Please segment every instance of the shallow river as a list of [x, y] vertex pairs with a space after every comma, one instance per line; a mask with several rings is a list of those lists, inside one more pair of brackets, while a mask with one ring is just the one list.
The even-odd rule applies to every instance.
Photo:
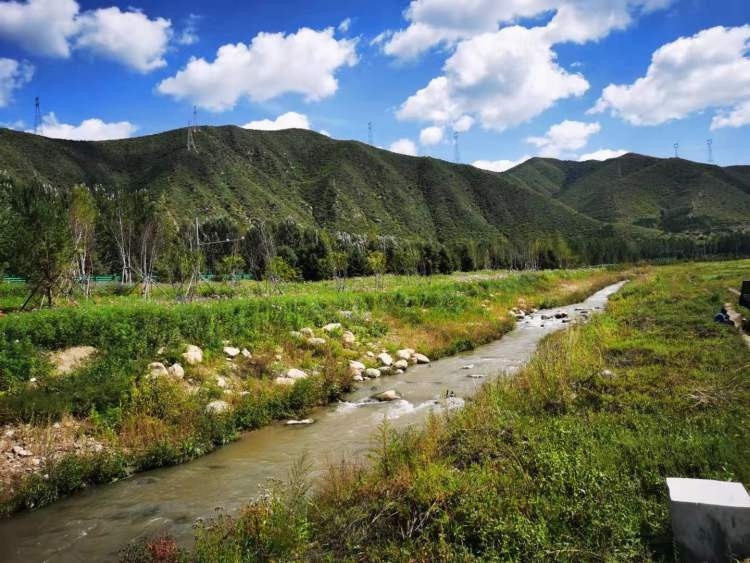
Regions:
[[[306, 426], [288, 426], [277, 424], [245, 434], [241, 439], [197, 460], [177, 466], [141, 473], [121, 482], [91, 489], [37, 511], [24, 513], [0, 523], [0, 561], [29, 563], [39, 561], [74, 562], [116, 559], [117, 550], [134, 538], [166, 529], [184, 542], [192, 538], [192, 523], [196, 517], [211, 517], [219, 505], [227, 510], [237, 509], [262, 492], [269, 479], [285, 479], [290, 465], [305, 455], [316, 472], [341, 459], [361, 459], [370, 451], [372, 434], [385, 417], [397, 428], [421, 423], [429, 412], [460, 407], [487, 379], [513, 373], [529, 360], [543, 337], [569, 325], [558, 319], [542, 320], [542, 315], [548, 316], [565, 312], [571, 320], [582, 318], [583, 311], [595, 312], [604, 308], [609, 296], [620, 289], [622, 282], [599, 291], [582, 303], [539, 312], [519, 322], [516, 328], [501, 339], [466, 354], [438, 360], [431, 364], [411, 367], [405, 374], [366, 381], [343, 402], [319, 409], [309, 415], [316, 423]], [[394, 388], [403, 399], [387, 403], [371, 402], [370, 395]], [[456, 398], [445, 399], [447, 391], [452, 391]]]

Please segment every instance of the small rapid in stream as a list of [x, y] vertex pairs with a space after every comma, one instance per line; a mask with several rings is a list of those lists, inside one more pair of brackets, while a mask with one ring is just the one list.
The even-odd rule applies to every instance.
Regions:
[[[217, 506], [229, 511], [238, 509], [263, 492], [270, 479], [285, 479], [291, 465], [304, 455], [313, 468], [313, 477], [341, 459], [363, 459], [370, 450], [372, 436], [385, 417], [395, 429], [420, 424], [432, 412], [462, 407], [484, 382], [495, 377], [512, 375], [529, 360], [544, 337], [605, 308], [608, 298], [627, 282], [620, 282], [600, 290], [581, 303], [538, 312], [519, 321], [515, 329], [500, 339], [467, 353], [412, 367], [404, 374], [365, 381], [342, 402], [317, 409], [308, 416], [316, 421], [310, 425], [287, 426], [280, 422], [245, 434], [241, 439], [199, 459], [180, 465], [141, 473], [120, 482], [90, 489], [37, 511], [24, 513], [0, 522], [0, 561], [10, 563], [99, 561], [116, 559], [118, 552], [129, 540], [166, 530], [185, 543], [192, 538], [192, 524], [197, 517], [213, 517]], [[389, 389], [397, 390], [402, 399], [389, 402], [372, 401], [369, 397]], [[556, 319], [558, 313], [565, 313], [568, 317]]]

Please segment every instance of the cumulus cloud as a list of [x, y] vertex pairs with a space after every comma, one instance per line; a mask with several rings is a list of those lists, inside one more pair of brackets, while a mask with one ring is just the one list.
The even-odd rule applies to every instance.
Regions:
[[170, 38], [171, 24], [169, 20], [162, 18], [150, 19], [141, 12], [134, 11], [122, 12], [117, 6], [84, 13], [79, 17], [80, 33], [75, 42], [75, 47], [87, 49], [99, 55], [122, 63], [142, 73], [166, 66], [166, 62], [163, 58]]
[[629, 151], [622, 149], [601, 149], [592, 152], [581, 155], [578, 160], [582, 162], [584, 161], [595, 160], [602, 161], [622, 156], [628, 153]]
[[520, 124], [540, 114], [561, 99], [584, 94], [589, 88], [588, 82], [580, 74], [568, 72], [557, 64], [555, 54], [543, 39], [539, 29], [528, 29], [518, 26], [511, 26], [494, 33], [483, 34], [460, 43], [444, 66], [444, 75], [435, 78], [425, 87], [407, 99], [398, 110], [397, 115], [400, 119], [431, 122], [442, 125], [474, 114], [485, 128], [501, 131]]
[[469, 131], [472, 127], [475, 120], [470, 116], [464, 115], [454, 122], [452, 126], [454, 132], [463, 133]]
[[554, 43], [571, 41], [581, 43], [602, 38], [613, 30], [624, 29], [640, 14], [666, 8], [673, 0], [471, 0], [467, 2], [457, 2], [450, 0], [413, 0], [404, 13], [409, 25], [404, 29], [384, 35], [381, 39], [385, 53], [403, 59], [412, 59], [437, 45], [451, 45], [474, 36], [497, 31], [500, 26], [514, 23], [521, 19], [537, 17], [550, 13], [555, 13], [543, 29], [546, 41]]
[[357, 64], [356, 40], [336, 39], [332, 28], [319, 31], [301, 27], [296, 33], [286, 35], [282, 33], [261, 33], [255, 36], [250, 43], [227, 44], [220, 47], [214, 60], [210, 62], [202, 58], [192, 58], [185, 68], [172, 77], [163, 80], [157, 88], [160, 93], [179, 99], [188, 99], [197, 105], [213, 111], [230, 110], [243, 96], [255, 101], [264, 101], [286, 93], [302, 94], [309, 102], [332, 96], [337, 90], [338, 83], [335, 73], [343, 67]]
[[0, 3], [0, 38], [16, 43], [28, 51], [42, 55], [65, 58], [70, 56], [73, 49], [85, 50], [119, 62], [140, 72], [147, 72], [166, 65], [163, 56], [167, 49], [172, 33], [170, 20], [162, 18], [151, 19], [140, 11], [131, 8], [123, 12], [117, 6], [81, 12], [79, 4], [74, 0], [28, 0], [24, 2], [12, 1]]
[[411, 156], [415, 156], [418, 154], [416, 144], [411, 140], [406, 138], [402, 138], [394, 142], [390, 145], [389, 150], [393, 152]]
[[339, 32], [343, 33], [347, 33], [349, 30], [352, 24], [352, 19], [350, 18], [346, 18], [339, 24], [337, 28]]
[[[590, 87], [584, 75], [559, 66], [554, 46], [561, 43], [584, 43], [601, 39], [613, 31], [626, 28], [641, 14], [668, 7], [674, 0], [470, 0], [463, 2], [448, 0], [413, 0], [404, 14], [409, 23], [405, 29], [380, 34], [373, 42], [381, 45], [384, 52], [402, 60], [411, 59], [438, 45], [450, 52], [441, 74], [406, 100], [396, 114], [403, 119], [446, 125], [464, 115], [476, 119], [482, 127], [499, 131], [519, 125], [539, 115], [560, 100], [583, 95]], [[523, 18], [547, 18], [544, 25], [525, 27], [516, 24]]]
[[683, 37], [664, 45], [654, 52], [650, 65], [645, 75], [629, 85], [608, 85], [590, 113], [609, 112], [634, 125], [649, 126], [683, 118], [708, 109], [719, 109], [711, 128], [745, 125], [748, 121], [746, 104], [750, 103], [750, 24], [738, 27], [730, 28], [720, 26], [704, 30], [690, 37]]
[[427, 146], [436, 145], [443, 141], [444, 135], [444, 127], [432, 126], [423, 129], [420, 133], [420, 142], [423, 146]]
[[243, 128], [247, 129], [266, 130], [271, 131], [295, 128], [300, 129], [312, 129], [308, 118], [306, 115], [294, 112], [288, 112], [278, 116], [275, 120], [265, 119], [256, 121], [252, 121], [242, 126]]
[[503, 172], [515, 167], [529, 159], [532, 156], [526, 155], [517, 160], [506, 160], [504, 159], [492, 161], [486, 160], [478, 160], [473, 162], [472, 165], [478, 168], [495, 172]]
[[59, 122], [54, 112], [43, 116], [41, 134], [47, 137], [74, 140], [87, 140], [96, 141], [129, 138], [136, 132], [137, 127], [128, 121], [114, 122], [105, 122], [97, 117], [84, 120], [78, 125], [73, 125]]
[[711, 130], [722, 129], [720, 128], [731, 127], [735, 128], [750, 124], [750, 100], [737, 106], [730, 111], [721, 111], [712, 119]]
[[30, 81], [34, 72], [34, 67], [26, 62], [20, 62], [13, 59], [5, 58], [0, 58], [0, 108], [8, 105], [12, 100], [14, 91], [22, 87]]
[[599, 132], [601, 129], [600, 123], [587, 123], [576, 121], [566, 120], [550, 127], [543, 137], [527, 137], [526, 142], [535, 145], [539, 150], [540, 156], [551, 157], [557, 158], [568, 155], [584, 147], [588, 142], [589, 137]]

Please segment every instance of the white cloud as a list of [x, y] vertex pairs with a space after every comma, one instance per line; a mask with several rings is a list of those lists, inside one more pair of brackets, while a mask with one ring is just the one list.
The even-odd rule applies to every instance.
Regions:
[[420, 143], [424, 146], [436, 145], [443, 141], [444, 135], [444, 127], [432, 126], [423, 129], [420, 133]]
[[576, 121], [566, 120], [550, 127], [543, 137], [529, 137], [525, 141], [536, 146], [539, 150], [540, 156], [560, 158], [559, 157], [565, 156], [584, 147], [588, 142], [589, 137], [599, 132], [601, 129], [600, 123], [587, 123]]
[[30, 81], [34, 72], [34, 67], [26, 62], [19, 62], [13, 59], [5, 58], [0, 58], [0, 108], [8, 105], [12, 100], [14, 91], [22, 87]]
[[118, 139], [131, 137], [138, 128], [131, 123], [126, 121], [108, 123], [98, 118], [92, 118], [84, 120], [77, 126], [59, 122], [54, 112], [43, 116], [41, 134], [47, 137], [74, 140], [87, 140], [96, 141]]
[[74, 49], [87, 50], [101, 56], [118, 61], [140, 72], [146, 72], [165, 66], [164, 56], [171, 36], [171, 24], [168, 19], [160, 18], [152, 19], [134, 8], [124, 12], [115, 7], [80, 12], [80, 5], [74, 0], [28, 0], [24, 2], [0, 2], [0, 37], [15, 43], [33, 53], [55, 57], [68, 58]]
[[740, 104], [730, 111], [721, 111], [712, 119], [711, 130], [716, 130], [721, 128], [730, 127], [735, 128], [750, 124], [750, 101]]
[[482, 34], [495, 32], [503, 25], [515, 23], [520, 19], [538, 17], [550, 13], [555, 14], [543, 28], [546, 41], [552, 43], [571, 41], [581, 43], [602, 38], [613, 30], [626, 28], [639, 14], [665, 8], [674, 0], [470, 0], [459, 2], [452, 0], [413, 0], [404, 14], [409, 23], [408, 27], [382, 38], [384, 52], [402, 59], [413, 59], [429, 49], [440, 44], [451, 46], [457, 42]]
[[247, 129], [266, 130], [271, 131], [295, 128], [302, 129], [312, 129], [308, 118], [306, 115], [294, 112], [288, 112], [278, 116], [275, 120], [264, 119], [256, 121], [252, 121], [242, 126], [243, 128]]
[[179, 45], [188, 46], [197, 43], [199, 39], [197, 32], [198, 24], [202, 18], [200, 15], [190, 13], [186, 19], [183, 27], [176, 41]]
[[411, 156], [415, 156], [418, 154], [416, 144], [411, 140], [406, 138], [402, 138], [394, 142], [390, 145], [389, 150], [393, 152]]
[[475, 115], [483, 127], [501, 131], [529, 120], [552, 106], [558, 100], [573, 96], [580, 96], [588, 90], [590, 84], [579, 74], [569, 73], [557, 64], [555, 55], [538, 30], [514, 26], [505, 28], [497, 32], [480, 35], [460, 43], [453, 54], [444, 64], [444, 75], [436, 78], [404, 102], [396, 114], [401, 119], [432, 122], [438, 124], [448, 123], [466, 116]]
[[26, 50], [37, 54], [60, 57], [68, 57], [70, 53], [70, 46], [69, 39], [78, 31], [78, 24], [76, 20], [79, 10], [79, 4], [74, 0], [28, 0], [28, 2], [0, 2], [0, 37], [18, 44]]
[[584, 161], [595, 160], [602, 161], [622, 156], [628, 153], [629, 151], [622, 149], [612, 150], [614, 149], [601, 149], [592, 152], [581, 155], [578, 160], [582, 162]]
[[325, 129], [321, 129], [319, 132], [319, 133], [328, 137], [331, 137], [331, 133], [327, 130]]
[[664, 45], [654, 52], [650, 65], [645, 75], [629, 85], [608, 85], [590, 113], [609, 112], [634, 125], [658, 125], [672, 120], [681, 119], [705, 110], [715, 108], [720, 110], [711, 127], [716, 128], [733, 123], [744, 124], [744, 104], [750, 103], [750, 58], [747, 53], [750, 48], [750, 24], [735, 28], [717, 27], [704, 30], [690, 37], [683, 37]]
[[104, 57], [118, 61], [142, 73], [166, 66], [163, 56], [166, 51], [170, 37], [171, 25], [169, 20], [162, 18], [150, 19], [141, 12], [134, 11], [122, 12], [117, 6], [84, 13], [79, 19], [80, 33], [75, 44], [77, 48], [84, 48]]
[[350, 18], [346, 18], [341, 22], [337, 28], [339, 32], [343, 33], [347, 33], [349, 30], [352, 24], [352, 19]]
[[503, 159], [494, 161], [482, 160], [477, 160], [472, 163], [475, 167], [486, 170], [496, 172], [503, 172], [515, 167], [532, 157], [526, 155], [517, 160], [505, 160]]
[[455, 132], [462, 133], [466, 132], [470, 130], [474, 124], [474, 119], [470, 116], [464, 115], [457, 120], [453, 123], [452, 128]]
[[303, 27], [295, 33], [287, 35], [280, 33], [261, 33], [254, 37], [250, 43], [227, 44], [220, 47], [213, 63], [201, 58], [192, 58], [185, 68], [172, 77], [163, 80], [158, 87], [158, 92], [180, 99], [188, 99], [197, 105], [213, 111], [222, 111], [230, 109], [244, 96], [254, 101], [264, 101], [286, 93], [299, 93], [312, 102], [334, 95], [339, 85], [334, 73], [343, 67], [356, 65], [356, 40], [336, 39], [332, 28], [318, 31]]

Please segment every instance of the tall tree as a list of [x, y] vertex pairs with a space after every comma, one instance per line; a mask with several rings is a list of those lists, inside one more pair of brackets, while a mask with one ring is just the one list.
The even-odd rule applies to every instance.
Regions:
[[73, 242], [75, 272], [86, 298], [90, 297], [92, 266], [92, 260], [95, 238], [95, 229], [98, 212], [94, 198], [90, 190], [84, 185], [78, 185], [71, 190], [70, 201], [70, 225]]

